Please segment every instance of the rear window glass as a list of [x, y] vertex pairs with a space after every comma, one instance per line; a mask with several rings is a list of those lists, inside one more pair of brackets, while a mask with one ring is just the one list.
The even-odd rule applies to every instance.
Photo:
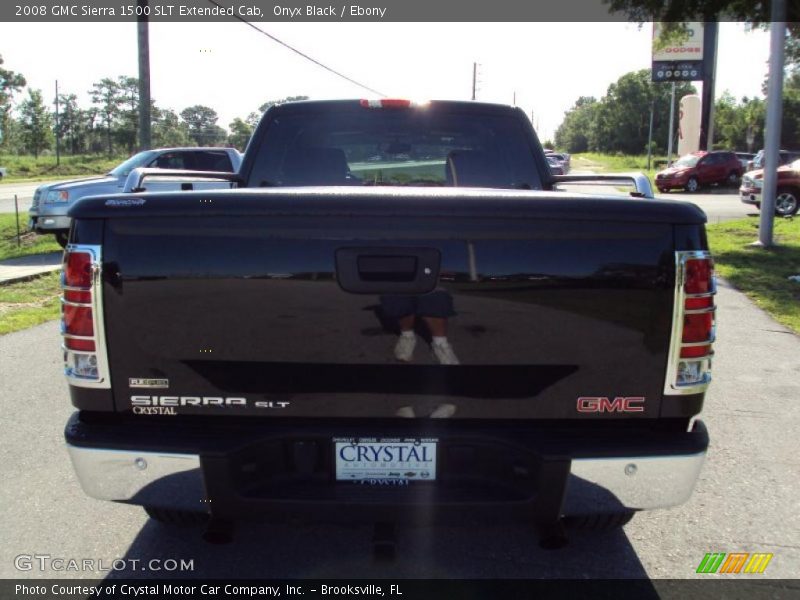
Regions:
[[541, 189], [541, 183], [526, 133], [518, 120], [509, 115], [458, 114], [422, 108], [402, 110], [360, 108], [282, 115], [273, 118], [258, 152], [251, 176], [252, 186], [314, 186], [318, 185], [387, 186], [448, 186], [517, 189]]
[[205, 171], [233, 172], [232, 164], [228, 153], [223, 151], [198, 151], [194, 153], [195, 169]]

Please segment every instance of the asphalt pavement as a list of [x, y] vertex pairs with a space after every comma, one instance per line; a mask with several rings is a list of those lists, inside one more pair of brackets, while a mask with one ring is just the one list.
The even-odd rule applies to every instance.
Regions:
[[[373, 560], [370, 523], [342, 525], [285, 522], [277, 525], [248, 525], [238, 529], [231, 544], [218, 546], [202, 542], [200, 529], [173, 530], [148, 519], [140, 508], [87, 499], [77, 483], [62, 440], [63, 426], [72, 410], [63, 376], [57, 322], [0, 337], [0, 407], [6, 422], [0, 451], [0, 503], [3, 533], [0, 548], [0, 578], [93, 577], [109, 573], [64, 571], [16, 570], [15, 556], [40, 554], [58, 558], [103, 559], [106, 565], [117, 558], [146, 560], [172, 558], [193, 560], [193, 571], [169, 574], [183, 577], [329, 578], [693, 578], [698, 565], [707, 552], [767, 552], [775, 554], [764, 575], [745, 577], [790, 578], [800, 577], [800, 516], [797, 510], [800, 431], [799, 391], [800, 339], [722, 281], [718, 297], [719, 315], [714, 376], [703, 415], [713, 441], [697, 487], [688, 503], [674, 509], [641, 513], [622, 530], [606, 534], [573, 533], [568, 547], [549, 551], [539, 548], [536, 535], [527, 526], [465, 523], [461, 525], [403, 529], [398, 532], [397, 559], [387, 563]], [[111, 575], [137, 577], [160, 576], [164, 573], [141, 571], [127, 563], [126, 569]]]

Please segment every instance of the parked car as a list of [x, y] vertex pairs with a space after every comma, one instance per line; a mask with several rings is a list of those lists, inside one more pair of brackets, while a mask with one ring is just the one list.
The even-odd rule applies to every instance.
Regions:
[[[796, 160], [800, 159], [800, 151], [779, 150], [778, 165], [783, 165], [788, 164]], [[745, 171], [750, 171], [764, 168], [765, 151], [761, 148], [756, 154], [752, 161], [748, 162], [748, 165]]]
[[0, 167], [0, 180], [1, 180], [5, 177], [7, 173], [7, 169], [3, 167]]
[[[565, 544], [563, 525], [604, 529], [625, 524], [635, 511], [673, 506], [687, 501], [700, 473], [710, 438], [698, 416], [711, 375], [716, 289], [702, 211], [691, 203], [652, 200], [646, 177], [637, 189], [648, 201], [621, 200], [619, 195], [556, 191], [566, 181], [618, 181], [620, 174], [553, 177], [526, 113], [508, 105], [443, 101], [418, 105], [395, 99], [284, 103], [267, 109], [233, 178], [241, 189], [162, 194], [153, 192], [86, 198], [69, 211], [74, 220], [65, 256], [63, 332], [65, 371], [74, 412], [64, 432], [79, 484], [92, 497], [144, 506], [152, 518], [170, 523], [209, 522], [210, 534], [243, 519], [299, 513], [325, 519], [334, 515], [377, 522], [447, 518], [481, 509], [490, 521], [507, 514], [532, 523], [548, 548]], [[394, 144], [399, 139], [421, 155], [435, 149], [437, 160], [351, 164], [347, 157], [366, 146]], [[67, 493], [54, 482], [53, 494]]]
[[555, 156], [551, 155], [546, 155], [546, 159], [550, 168], [551, 172], [555, 175], [564, 175], [565, 171], [563, 165]]
[[[29, 228], [39, 233], [53, 233], [61, 247], [65, 246], [71, 221], [67, 213], [77, 200], [90, 195], [119, 193], [123, 190], [126, 179], [133, 169], [143, 167], [200, 171], [213, 171], [236, 172], [241, 164], [241, 155], [236, 149], [230, 148], [196, 147], [198, 148], [169, 148], [149, 150], [138, 153], [117, 166], [104, 176], [46, 184], [38, 187], [35, 191], [31, 208], [29, 210]], [[175, 182], [171, 183], [163, 182], [158, 185], [158, 190], [181, 189], [181, 183]], [[219, 187], [223, 184], [205, 182], [200, 185], [205, 189]]]
[[[796, 214], [800, 205], [800, 158], [790, 164], [779, 167], [777, 171], [777, 180], [775, 214], [781, 216], [787, 216]], [[763, 184], [764, 169], [760, 169], [744, 174], [740, 188], [740, 198], [743, 203], [755, 205], [760, 209]]]
[[549, 155], [553, 157], [561, 163], [563, 169], [565, 174], [569, 172], [570, 168], [570, 155], [565, 153], [553, 153]]
[[668, 168], [657, 173], [655, 183], [659, 191], [663, 193], [673, 189], [683, 189], [689, 192], [697, 192], [701, 186], [714, 184], [737, 185], [744, 171], [740, 161], [732, 151], [716, 151], [708, 152], [700, 151], [683, 156], [675, 162]]
[[749, 170], [748, 164], [755, 159], [756, 154], [743, 152], [735, 152], [736, 156], [740, 161], [745, 172]]

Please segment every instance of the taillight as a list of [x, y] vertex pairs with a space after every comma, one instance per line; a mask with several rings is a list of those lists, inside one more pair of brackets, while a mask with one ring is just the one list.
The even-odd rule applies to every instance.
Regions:
[[709, 253], [704, 251], [685, 251], [676, 253], [676, 278], [674, 318], [667, 379], [665, 393], [696, 393], [704, 390], [710, 381], [711, 363], [715, 333], [715, 310], [714, 297], [716, 290], [713, 261]]
[[364, 99], [360, 100], [360, 106], [367, 108], [401, 109], [406, 109], [412, 107], [417, 107], [424, 106], [426, 102], [413, 102], [408, 99], [399, 99], [386, 98], [382, 99]]
[[70, 384], [87, 387], [110, 387], [103, 336], [101, 290], [99, 280], [100, 264], [100, 247], [69, 245], [64, 255], [62, 277], [63, 296], [62, 301], [62, 330], [65, 367], [65, 374]]

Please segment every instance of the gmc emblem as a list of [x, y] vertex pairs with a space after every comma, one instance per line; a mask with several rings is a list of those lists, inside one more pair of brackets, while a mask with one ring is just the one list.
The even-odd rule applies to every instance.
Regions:
[[577, 400], [577, 411], [583, 413], [621, 413], [644, 412], [645, 397], [615, 397], [613, 401], [606, 397], [579, 397]]

